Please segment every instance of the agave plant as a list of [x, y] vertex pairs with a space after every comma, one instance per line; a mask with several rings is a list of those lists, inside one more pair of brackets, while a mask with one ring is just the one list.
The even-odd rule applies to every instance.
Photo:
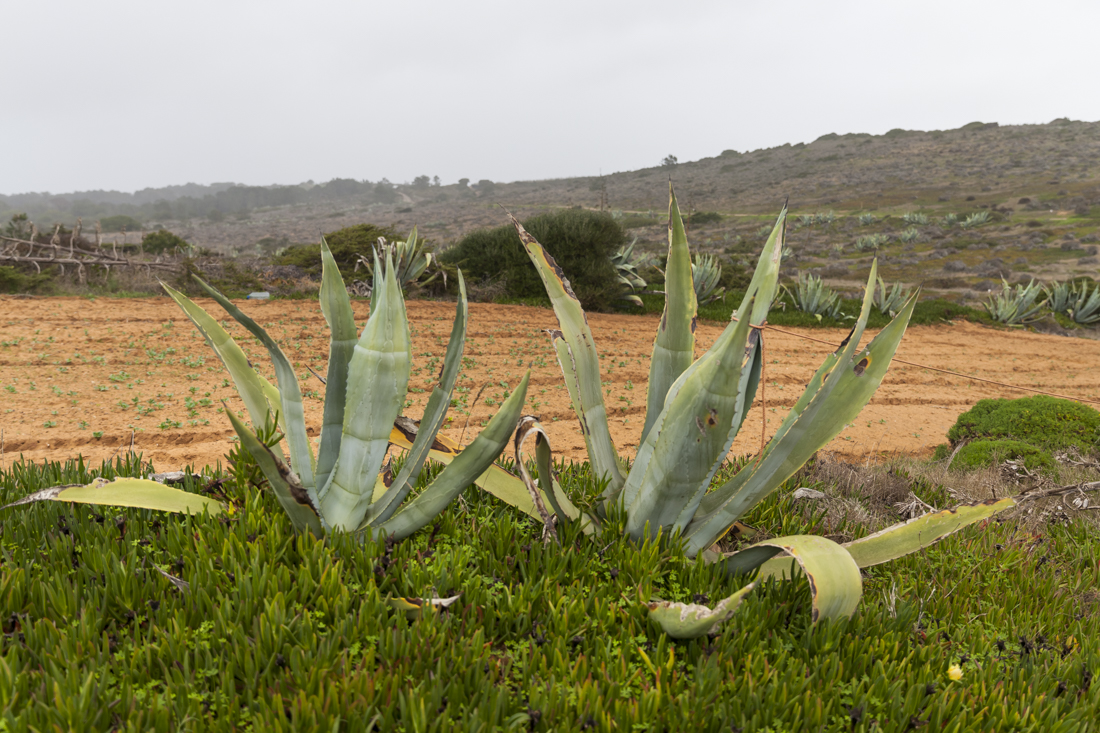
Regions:
[[893, 318], [903, 305], [911, 297], [911, 292], [899, 283], [894, 283], [891, 289], [887, 290], [886, 284], [879, 276], [874, 296], [875, 305], [881, 313]]
[[983, 305], [986, 310], [994, 321], [1007, 325], [1021, 325], [1037, 320], [1042, 309], [1045, 304], [1045, 300], [1039, 299], [1043, 292], [1042, 288], [1032, 279], [1027, 285], [1018, 284], [1014, 287], [1010, 285], [1002, 277], [1002, 290], [999, 294], [991, 296]]
[[1100, 322], [1100, 285], [1095, 286], [1091, 292], [1088, 283], [1084, 281], [1077, 283], [1066, 281], [1043, 288], [1047, 304], [1052, 311], [1065, 315], [1080, 324], [1085, 325]]
[[943, 227], [949, 227], [953, 226], [958, 222], [958, 218], [956, 214], [952, 213], [948, 213], [943, 217], [942, 222]]
[[[446, 285], [446, 271], [438, 269], [424, 280], [420, 281], [434, 260], [434, 254], [426, 250], [424, 240], [418, 238], [417, 230], [414, 226], [407, 240], [390, 243], [380, 237], [377, 244], [380, 251], [393, 253], [393, 262], [400, 287], [404, 293], [413, 284], [425, 286], [433, 282], [441, 276]], [[355, 267], [356, 272], [362, 264], [369, 278], [374, 279], [374, 269], [377, 258], [359, 255]], [[372, 287], [363, 288], [365, 295], [370, 295]]]
[[876, 249], [883, 246], [889, 242], [889, 236], [881, 233], [876, 233], [857, 238], [855, 245], [856, 251], [865, 251], [871, 249]]
[[929, 224], [929, 218], [926, 214], [918, 212], [906, 212], [902, 217], [903, 221], [907, 224], [915, 226], [923, 226]]
[[[622, 516], [626, 534], [638, 541], [669, 535], [679, 537], [687, 554], [723, 564], [732, 573], [758, 572], [758, 577], [783, 576], [794, 558], [811, 580], [814, 619], [850, 615], [861, 595], [860, 568], [903, 556], [1012, 504], [1010, 499], [927, 515], [843, 546], [817, 535], [770, 539], [726, 556], [716, 551], [715, 544], [756, 504], [776, 489], [857, 416], [883, 379], [918, 299], [914, 292], [889, 325], [864, 347], [859, 346], [871, 308], [878, 263], [873, 264], [859, 319], [838, 350], [828, 356], [762, 453], [721, 486], [708, 490], [750, 408], [761, 377], [763, 325], [777, 291], [786, 212], [779, 214], [745, 295], [731, 322], [704, 356], [694, 361], [696, 304], [686, 237], [674, 193], [670, 186], [668, 260], [665, 309], [656, 336], [650, 370], [646, 416], [638, 452], [629, 468], [620, 458], [611, 439], [600, 380], [601, 372], [595, 343], [584, 313], [563, 273], [538, 242], [512, 219], [525, 249], [539, 272], [561, 327], [550, 332], [595, 473], [607, 483], [592, 509], [581, 512], [553, 476], [550, 446], [536, 420], [526, 418], [515, 438], [517, 461], [525, 438], [535, 432], [539, 489], [560, 522], [579, 521], [588, 531], [601, 531], [613, 516]], [[670, 635], [687, 638], [705, 633], [730, 615], [750, 588], [744, 588], [712, 609], [682, 604], [651, 603], [650, 614]]]
[[725, 288], [718, 286], [721, 276], [721, 265], [715, 256], [707, 254], [701, 254], [696, 256], [695, 262], [691, 265], [693, 288], [698, 304], [702, 305], [718, 300], [724, 296]]
[[916, 242], [920, 237], [920, 231], [914, 227], [910, 227], [900, 232], [898, 239], [903, 243], [909, 243]]
[[[278, 389], [252, 369], [245, 354], [216, 320], [182, 293], [164, 286], [225, 364], [257, 431], [276, 413], [289, 450], [289, 462], [279, 446], [269, 447], [228, 408], [227, 414], [243, 446], [252, 454], [296, 531], [320, 535], [337, 530], [404, 538], [428, 523], [468, 486], [478, 480], [491, 491], [496, 485], [492, 476], [482, 476], [501, 452], [518, 423], [528, 384], [528, 372], [483, 431], [463, 451], [436, 435], [444, 421], [462, 359], [468, 310], [463, 279], [458, 275], [460, 298], [440, 377], [419, 424], [400, 416], [411, 370], [410, 332], [392, 251], [386, 251], [384, 261], [374, 252], [374, 283], [370, 317], [358, 336], [349, 297], [328, 245], [322, 242], [323, 271], [319, 303], [331, 330], [327, 385], [319, 449], [315, 457], [309, 444], [299, 383], [290, 360], [262, 327], [211, 286], [195, 278], [212, 298], [266, 347], [274, 365]], [[102, 487], [82, 487], [81, 492], [68, 489], [44, 498], [159, 509], [201, 511], [209, 500], [182, 492], [169, 496], [158, 483], [129, 479]], [[406, 501], [429, 455], [448, 465], [412, 500]], [[409, 450], [397, 476], [384, 463], [391, 441]], [[179, 508], [184, 496], [194, 503]]]
[[648, 259], [647, 255], [641, 254], [634, 256], [633, 251], [638, 238], [635, 238], [630, 244], [622, 247], [611, 258], [612, 263], [616, 270], [619, 282], [630, 290], [619, 298], [638, 306], [644, 305], [639, 296], [634, 294], [634, 290], [644, 290], [648, 284], [638, 273], [640, 268], [644, 267]]
[[817, 316], [819, 320], [824, 316], [836, 319], [845, 317], [841, 310], [840, 295], [822, 283], [821, 278], [809, 273], [799, 273], [798, 279], [793, 291], [786, 289], [798, 310]]
[[959, 223], [961, 227], [966, 229], [976, 227], [984, 224], [990, 221], [990, 215], [988, 211], [981, 211], [970, 214], [963, 222]]
[[866, 213], [858, 216], [858, 221], [861, 226], [871, 225], [877, 221], [876, 217], [870, 213]]

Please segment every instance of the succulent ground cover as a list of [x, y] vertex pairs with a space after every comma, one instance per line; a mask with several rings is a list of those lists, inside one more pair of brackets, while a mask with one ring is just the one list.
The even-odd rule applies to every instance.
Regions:
[[[183, 486], [228, 505], [225, 515], [193, 517], [142, 511], [51, 504], [0, 517], [0, 596], [5, 604], [0, 645], [0, 717], [8, 731], [59, 729], [332, 730], [604, 730], [636, 727], [652, 730], [975, 730], [1091, 731], [1100, 712], [1100, 690], [1092, 679], [1100, 664], [1098, 568], [1094, 525], [1053, 505], [1031, 516], [1012, 516], [964, 530], [923, 553], [865, 571], [863, 604], [851, 620], [810, 625], [810, 592], [804, 583], [761, 584], [716, 635], [675, 643], [648, 621], [645, 602], [652, 596], [711, 605], [744, 583], [671, 548], [620, 541], [597, 544], [564, 527], [561, 547], [542, 544], [540, 524], [479, 492], [470, 492], [406, 542], [365, 544], [295, 534], [274, 496], [206, 471]], [[953, 504], [959, 486], [989, 482], [991, 475], [942, 474], [942, 466], [897, 462], [871, 470], [826, 463], [810, 466], [745, 518], [767, 536], [802, 531], [854, 538], [889, 520], [883, 502], [910, 492], [932, 506]], [[18, 465], [0, 473], [0, 503], [40, 486], [87, 482], [101, 469], [53, 464], [47, 468]], [[105, 472], [146, 476], [154, 467], [126, 456]], [[421, 598], [459, 598], [443, 610], [416, 610]], [[563, 470], [562, 481], [577, 489], [588, 480], [582, 467]], [[824, 503], [793, 498], [799, 485], [825, 492]]]

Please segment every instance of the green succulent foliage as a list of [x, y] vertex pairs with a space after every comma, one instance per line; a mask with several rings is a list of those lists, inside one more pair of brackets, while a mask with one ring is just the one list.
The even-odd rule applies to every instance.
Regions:
[[[427, 250], [425, 240], [418, 238], [416, 226], [405, 241], [388, 242], [382, 237], [378, 238], [377, 249], [382, 252], [391, 253], [397, 280], [403, 292], [412, 286], [426, 287], [442, 276], [445, 286], [446, 280], [446, 272], [437, 266], [429, 275], [429, 271], [435, 261], [433, 253]], [[369, 278], [374, 278], [374, 258], [360, 255], [355, 267], [356, 272], [361, 265]]]
[[722, 275], [722, 266], [717, 257], [710, 254], [698, 254], [692, 266], [692, 279], [698, 305], [704, 305], [724, 298], [725, 288], [720, 286]]
[[906, 224], [913, 226], [923, 226], [929, 224], [929, 218], [926, 214], [918, 212], [907, 212], [901, 217]]
[[980, 211], [968, 215], [965, 220], [960, 223], [960, 226], [965, 229], [972, 228], [983, 225], [989, 222], [991, 217], [988, 211]]
[[642, 253], [634, 255], [634, 248], [638, 238], [635, 238], [630, 244], [620, 247], [616, 253], [611, 257], [611, 261], [616, 271], [619, 283], [626, 289], [619, 299], [640, 307], [644, 305], [635, 291], [645, 290], [647, 283], [638, 272], [647, 266], [650, 257]]
[[[871, 311], [877, 263], [873, 264], [859, 318], [850, 336], [825, 361], [756, 461], [748, 463], [713, 491], [709, 490], [751, 406], [762, 373], [763, 325], [777, 293], [786, 211], [782, 211], [767, 241], [748, 289], [730, 324], [703, 357], [694, 360], [694, 328], [697, 301], [692, 283], [688, 245], [674, 191], [670, 184], [668, 264], [666, 274], [666, 305], [657, 333], [650, 370], [646, 420], [638, 452], [629, 466], [620, 460], [610, 436], [595, 341], [566, 275], [538, 243], [513, 217], [513, 226], [543, 281], [561, 328], [551, 333], [571, 400], [580, 421], [592, 468], [604, 487], [595, 503], [573, 502], [562, 490], [544, 456], [540, 457], [539, 489], [562, 523], [576, 522], [597, 533], [614, 518], [622, 516], [624, 532], [638, 543], [664, 536], [679, 536], [688, 555], [724, 564], [731, 574], [756, 573], [761, 577], [788, 578], [803, 572], [811, 581], [814, 620], [849, 616], [862, 595], [859, 568], [899, 558], [965, 526], [1014, 505], [1013, 499], [931, 514], [843, 546], [822, 537], [798, 535], [767, 540], [723, 558], [711, 549], [737, 522], [768, 496], [859, 414], [884, 377], [916, 304], [917, 294], [910, 296], [898, 315], [862, 349], [859, 345]], [[715, 609], [650, 604], [651, 616], [671, 635], [689, 639], [720, 623], [741, 600], [733, 595]], [[517, 438], [517, 461], [522, 460]]]
[[894, 283], [889, 290], [881, 277], [877, 280], [877, 287], [874, 292], [874, 300], [876, 308], [884, 315], [894, 317], [911, 295], [911, 291], [900, 283]]
[[796, 308], [801, 311], [814, 315], [820, 318], [826, 316], [836, 319], [840, 319], [845, 317], [841, 310], [842, 305], [840, 295], [824, 284], [821, 278], [811, 273], [800, 272], [797, 281], [793, 290], [786, 288], [787, 292]]
[[[950, 537], [928, 553], [899, 559], [887, 573], [874, 571], [860, 611], [850, 619], [812, 626], [807, 583], [757, 582], [732, 619], [696, 641], [674, 642], [650, 615], [648, 599], [712, 608], [747, 585], [704, 561], [687, 562], [670, 543], [636, 544], [618, 536], [588, 542], [576, 526], [560, 526], [563, 547], [539, 542], [539, 527], [486, 494], [467, 491], [463, 511], [444, 511], [428, 530], [399, 543], [295, 535], [272, 495], [229, 483], [220, 485], [239, 508], [232, 518], [194, 516], [168, 521], [160, 513], [43, 504], [35, 511], [3, 519], [3, 649], [0, 653], [0, 726], [12, 731], [200, 730], [205, 731], [600, 731], [852, 731], [877, 727], [884, 731], [1079, 733], [1093, 730], [1100, 714], [1099, 629], [1089, 611], [1099, 576], [1094, 532], [1086, 521], [1049, 524], [1038, 552], [1013, 521]], [[101, 475], [97, 466], [14, 462], [0, 468], [0, 504], [57, 484], [89, 484]], [[745, 518], [770, 535], [811, 531], [779, 491]], [[399, 598], [454, 596], [461, 599], [445, 612], [410, 614], [393, 608]], [[155, 468], [131, 455], [104, 468], [103, 477], [149, 475]], [[206, 471], [187, 491], [200, 492], [225, 476]], [[929, 579], [952, 592], [907, 594], [902, 589], [928, 587]], [[960, 663], [965, 676], [954, 683], [946, 671]], [[574, 474], [564, 468], [561, 482], [574, 491]], [[863, 710], [863, 722], [852, 725], [851, 710]], [[895, 580], [900, 593], [895, 604], [888, 591]], [[165, 573], [190, 585], [183, 591]]]
[[1095, 284], [1090, 293], [1090, 284], [1085, 280], [1079, 281], [1065, 281], [1048, 286], [1044, 286], [1043, 290], [1046, 302], [1051, 311], [1062, 314], [1083, 325], [1089, 325], [1100, 321], [1100, 284]]
[[1019, 284], [1011, 286], [1002, 277], [1002, 289], [1000, 293], [989, 297], [982, 305], [993, 320], [1006, 325], [1019, 326], [1038, 320], [1045, 304], [1042, 287], [1032, 279], [1027, 285]]
[[855, 247], [857, 251], [863, 251], [876, 249], [886, 245], [889, 241], [889, 236], [885, 234], [877, 233], [858, 237], [855, 243]]

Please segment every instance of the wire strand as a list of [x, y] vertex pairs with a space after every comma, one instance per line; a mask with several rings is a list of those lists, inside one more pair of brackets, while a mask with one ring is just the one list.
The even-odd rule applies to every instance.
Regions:
[[[892, 361], [970, 380], [1043, 395], [1072, 400], [1077, 402], [1100, 405], [1100, 401], [1092, 400], [1050, 392], [968, 375], [944, 369], [909, 361], [895, 357]], [[762, 327], [781, 333], [803, 339], [827, 345], [835, 349], [839, 346], [831, 342], [780, 329], [770, 325], [765, 325]]]

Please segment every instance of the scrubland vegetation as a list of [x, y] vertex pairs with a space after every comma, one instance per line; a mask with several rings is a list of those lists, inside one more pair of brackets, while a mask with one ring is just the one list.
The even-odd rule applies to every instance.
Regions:
[[[507, 227], [471, 231], [449, 246], [380, 222], [335, 230], [324, 244], [267, 243], [249, 260], [216, 256], [161, 228], [128, 253], [137, 262], [173, 264], [168, 292], [222, 361], [245, 409], [226, 412], [240, 441], [226, 462], [152, 480], [155, 468], [131, 452], [93, 470], [81, 460], [0, 469], [0, 622], [0, 723], [5, 729], [650, 730], [1095, 730], [1100, 704], [1092, 676], [1100, 664], [1098, 527], [1091, 511], [1100, 482], [1100, 413], [1089, 406], [1048, 397], [981, 401], [957, 420], [933, 458], [838, 463], [819, 450], [855, 419], [881, 382], [908, 325], [962, 319], [1090, 334], [1097, 306], [1094, 281], [1062, 266], [1044, 288], [998, 263], [971, 264], [991, 227], [1005, 227], [999, 251], [1037, 252], [1023, 265], [1060, 263], [1091, 240], [1091, 209], [1076, 210], [1057, 247], [1011, 244], [1021, 226], [1004, 207], [890, 214], [823, 209], [766, 224], [699, 210], [682, 218], [674, 197], [660, 226], [669, 242], [663, 254], [630, 237], [651, 214], [564, 209], [533, 214]], [[493, 396], [497, 413], [462, 445], [440, 435], [464, 357], [467, 293], [483, 299], [553, 305], [559, 328], [550, 335], [584, 439], [587, 461], [556, 461], [553, 444], [535, 418], [520, 418], [529, 378]], [[770, 325], [846, 326], [854, 332], [823, 364], [760, 451], [731, 459], [727, 454], [761, 383], [764, 320]], [[632, 458], [612, 443], [599, 358], [584, 309], [661, 314], [648, 376], [643, 436]], [[321, 437], [314, 443], [305, 424], [300, 371], [278, 342], [226, 297], [261, 288], [289, 297], [318, 297], [331, 334]], [[405, 296], [456, 299], [454, 325], [419, 424], [403, 419], [412, 358]], [[18, 262], [0, 268], [0, 282], [18, 291], [133, 294], [154, 284], [141, 267], [77, 276]], [[276, 385], [266, 381], [223, 325], [186, 295], [212, 296], [271, 356]], [[970, 286], [923, 299], [907, 266], [924, 271], [942, 258], [945, 279]], [[696, 360], [695, 315], [724, 322], [738, 316]], [[371, 316], [360, 336], [350, 299], [370, 295]], [[8, 240], [39, 242], [16, 215]], [[688, 233], [709, 246], [711, 258], [688, 253]], [[995, 276], [1003, 283], [992, 296], [973, 279]], [[483, 180], [469, 198], [505, 189]], [[864, 328], [882, 330], [861, 346]]]

